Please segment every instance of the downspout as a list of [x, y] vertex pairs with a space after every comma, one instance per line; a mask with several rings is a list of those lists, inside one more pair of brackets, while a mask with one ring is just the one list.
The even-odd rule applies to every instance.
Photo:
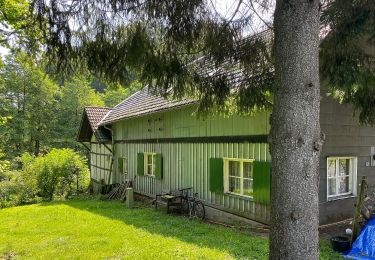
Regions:
[[111, 162], [109, 172], [108, 181], [108, 185], [110, 182], [113, 168], [114, 160], [114, 155], [115, 147], [114, 138], [114, 134], [112, 128], [107, 127], [107, 125], [103, 125], [103, 127], [111, 132], [111, 136], [112, 150], [110, 149], [105, 145], [107, 148], [112, 154]]

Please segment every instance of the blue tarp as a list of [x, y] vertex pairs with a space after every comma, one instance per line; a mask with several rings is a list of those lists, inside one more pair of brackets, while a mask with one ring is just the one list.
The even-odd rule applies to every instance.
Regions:
[[370, 259], [374, 260], [375, 258], [375, 218], [371, 218], [366, 225], [362, 230], [360, 234], [353, 244], [351, 250], [347, 253], [346, 254], [346, 258], [353, 259], [363, 259], [365, 260]]

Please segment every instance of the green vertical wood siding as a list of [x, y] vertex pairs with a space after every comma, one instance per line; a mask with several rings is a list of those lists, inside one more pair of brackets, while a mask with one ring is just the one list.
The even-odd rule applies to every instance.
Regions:
[[[222, 158], [226, 157], [254, 159], [260, 161], [269, 161], [270, 157], [268, 149], [268, 144], [264, 143], [158, 143], [145, 143], [116, 143], [115, 151], [117, 157], [126, 157], [128, 161], [128, 175], [116, 175], [116, 181], [121, 182], [127, 179], [134, 180], [134, 188], [136, 192], [152, 197], [160, 193], [187, 187], [193, 187], [193, 191], [208, 205], [246, 216], [252, 219], [268, 223], [269, 219], [269, 205], [256, 203], [253, 199], [210, 191], [210, 158]], [[232, 117], [224, 119], [217, 118], [197, 119], [192, 113], [194, 108], [187, 108], [118, 122], [113, 125], [115, 140], [155, 138], [163, 138], [232, 135], [255, 135], [268, 134], [268, 114], [264, 113], [253, 117]], [[161, 154], [162, 158], [162, 180], [143, 174], [143, 166], [144, 158], [140, 159], [138, 154], [146, 152]], [[138, 166], [142, 172], [142, 175], [138, 175]], [[142, 162], [142, 167], [139, 166]]]
[[268, 205], [270, 204], [270, 199], [271, 171], [271, 166], [269, 162], [265, 162], [255, 161], [253, 164], [253, 191], [254, 201], [257, 203]]
[[197, 137], [245, 135], [257, 135], [268, 134], [269, 128], [269, 113], [265, 112], [259, 113], [252, 117], [236, 116], [232, 116], [227, 118], [217, 117], [211, 117], [204, 119], [198, 119], [193, 115], [195, 106], [182, 109], [160, 113], [122, 121], [115, 123], [115, 132], [116, 140], [137, 139], [164, 138]]
[[[210, 176], [209, 172], [210, 162], [210, 158], [222, 158], [226, 157], [254, 159], [260, 161], [266, 161], [271, 159], [268, 150], [268, 144], [262, 143], [175, 143], [134, 144], [128, 143], [126, 144], [116, 144], [116, 150], [120, 156], [128, 158], [128, 175], [121, 175], [117, 176], [117, 183], [126, 180], [124, 179], [134, 180], [134, 188], [136, 192], [152, 197], [160, 193], [187, 187], [193, 187], [193, 191], [198, 193], [199, 197], [208, 205], [224, 208], [231, 212], [242, 214], [250, 218], [267, 223], [269, 219], [269, 205], [256, 203], [253, 199], [226, 194], [213, 192], [210, 191]], [[154, 152], [163, 156], [163, 179], [161, 180], [145, 175], [137, 175], [137, 167], [138, 154], [145, 152]]]

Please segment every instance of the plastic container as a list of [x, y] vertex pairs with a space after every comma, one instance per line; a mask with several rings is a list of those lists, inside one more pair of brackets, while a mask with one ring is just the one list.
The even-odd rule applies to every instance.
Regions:
[[341, 253], [349, 250], [350, 248], [350, 241], [349, 237], [341, 236], [336, 236], [331, 238], [331, 245], [334, 251], [339, 252]]

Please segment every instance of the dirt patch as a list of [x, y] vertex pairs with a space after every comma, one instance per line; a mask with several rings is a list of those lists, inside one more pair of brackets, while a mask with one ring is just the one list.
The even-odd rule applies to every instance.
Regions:
[[8, 252], [0, 256], [0, 260], [7, 260], [16, 259], [17, 255], [16, 253], [12, 252]]

